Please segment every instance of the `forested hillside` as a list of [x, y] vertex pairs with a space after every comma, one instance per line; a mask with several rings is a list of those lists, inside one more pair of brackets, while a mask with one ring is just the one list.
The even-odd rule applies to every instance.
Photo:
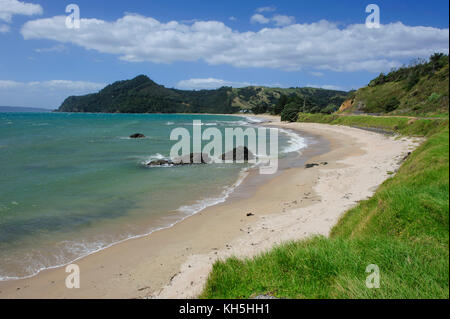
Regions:
[[231, 88], [222, 88], [215, 90], [185, 91], [166, 88], [154, 82], [145, 75], [141, 75], [131, 80], [119, 81], [107, 86], [98, 93], [81, 96], [73, 96], [66, 99], [61, 106], [58, 111], [63, 112], [81, 112], [116, 113], [205, 113], [209, 112], [220, 113], [231, 113], [239, 111], [239, 108], [231, 106], [230, 94]]
[[322, 112], [328, 113], [336, 111], [342, 103], [348, 96], [348, 92], [313, 88], [286, 88], [250, 87], [233, 89], [232, 94], [232, 105], [241, 107], [241, 109], [250, 111], [254, 113], [270, 113], [276, 115], [281, 114], [287, 104], [296, 109], [297, 113], [304, 110], [311, 113]]
[[241, 112], [256, 113], [268, 113], [279, 114], [283, 108], [286, 101], [296, 101], [300, 104], [305, 102], [312, 111], [321, 111], [332, 103], [334, 111], [348, 97], [346, 92], [328, 90], [312, 88], [292, 88], [288, 89], [278, 88], [256, 87], [237, 88], [225, 87], [214, 90], [207, 90], [191, 91], [172, 89], [159, 85], [143, 74], [131, 80], [119, 81], [107, 86], [98, 93], [81, 96], [68, 97], [57, 111], [64, 112], [132, 113], [214, 113], [225, 114]]

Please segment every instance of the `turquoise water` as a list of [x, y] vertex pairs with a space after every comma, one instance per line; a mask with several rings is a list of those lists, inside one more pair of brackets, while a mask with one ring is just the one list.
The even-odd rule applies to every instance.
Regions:
[[[11, 279], [33, 275], [43, 269], [64, 264], [120, 241], [167, 227], [207, 206], [224, 200], [242, 178], [246, 164], [219, 164], [161, 168], [147, 168], [143, 164], [152, 158], [169, 156], [171, 146], [177, 141], [169, 141], [170, 131], [178, 126], [192, 130], [192, 120], [201, 120], [207, 126], [214, 126], [222, 130], [226, 127], [247, 127], [252, 124], [240, 117], [207, 115], [113, 114], [19, 113], [0, 113], [0, 280]], [[288, 152], [302, 147], [302, 139], [293, 135], [280, 134], [279, 146]], [[144, 133], [146, 139], [128, 139], [132, 133]]]

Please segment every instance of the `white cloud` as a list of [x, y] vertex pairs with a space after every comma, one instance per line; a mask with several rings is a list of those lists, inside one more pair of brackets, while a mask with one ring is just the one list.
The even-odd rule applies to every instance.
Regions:
[[193, 79], [183, 80], [177, 83], [176, 86], [179, 89], [191, 90], [208, 89], [214, 89], [219, 88], [225, 86], [229, 86], [237, 88], [253, 85], [247, 82], [238, 82], [226, 81], [221, 79], [211, 78], [191, 78]]
[[273, 23], [277, 26], [285, 26], [293, 24], [295, 21], [295, 17], [291, 16], [281, 15], [276, 15], [271, 18], [268, 18], [261, 14], [254, 14], [250, 19], [251, 24], [252, 23], [257, 23], [264, 24]]
[[7, 89], [15, 87], [20, 86], [20, 83], [18, 82], [6, 80], [0, 80], [0, 89]]
[[275, 25], [278, 26], [286, 26], [295, 23], [295, 17], [291, 16], [281, 15], [276, 15], [270, 20], [274, 21]]
[[21, 82], [6, 80], [0, 80], [0, 89], [4, 89], [8, 88], [19, 87], [25, 89], [41, 89], [54, 90], [65, 89], [83, 91], [93, 91], [102, 89], [106, 85], [102, 83], [89, 82], [83, 81], [57, 80], [43, 81]]
[[271, 20], [260, 14], [255, 14], [250, 18], [251, 23], [255, 23], [266, 24], [270, 22]]
[[348, 89], [341, 86], [335, 85], [319, 85], [307, 84], [306, 87], [315, 88], [319, 88], [329, 90], [345, 91], [349, 91]]
[[6, 33], [10, 31], [10, 27], [8, 25], [4, 24], [0, 24], [0, 33]]
[[231, 21], [237, 21], [237, 18], [234, 16], [230, 16], [229, 19]]
[[41, 6], [37, 4], [27, 3], [16, 0], [0, 0], [0, 20], [7, 22], [11, 22], [13, 15], [24, 15], [28, 16], [42, 14], [43, 10]]
[[271, 12], [276, 11], [276, 7], [272, 6], [264, 6], [266, 7], [261, 7], [256, 9], [256, 12], [262, 13], [265, 12]]
[[35, 52], [40, 53], [58, 52], [62, 52], [67, 51], [67, 49], [64, 45], [60, 44], [58, 44], [48, 48], [38, 48], [34, 50]]
[[56, 80], [28, 82], [21, 82], [6, 80], [0, 80], [0, 105], [11, 106], [31, 106], [49, 108], [57, 108], [68, 96], [75, 95], [81, 95], [96, 92], [105, 87], [105, 84], [99, 83], [80, 81]]
[[312, 71], [308, 73], [316, 77], [322, 77], [325, 75], [321, 72], [318, 72]]
[[29, 21], [23, 27], [21, 32], [25, 39], [45, 39], [74, 44], [89, 50], [118, 55], [120, 59], [131, 62], [149, 61], [156, 63], [170, 63], [178, 61], [204, 61], [212, 65], [231, 65], [235, 67], [269, 68], [287, 70], [297, 70], [308, 68], [317, 70], [350, 71], [369, 71], [376, 72], [385, 71], [417, 57], [426, 57], [437, 51], [448, 53], [449, 30], [430, 27], [417, 26], [413, 27], [398, 23], [383, 25], [378, 29], [369, 29], [363, 24], [350, 25], [343, 28], [324, 20], [308, 24], [294, 24], [282, 27], [267, 27], [255, 32], [251, 31], [239, 32], [218, 21], [198, 21], [192, 24], [185, 24], [174, 21], [162, 23], [153, 18], [127, 14], [122, 18], [111, 22], [95, 19], [81, 19], [81, 29], [65, 29], [65, 16]]

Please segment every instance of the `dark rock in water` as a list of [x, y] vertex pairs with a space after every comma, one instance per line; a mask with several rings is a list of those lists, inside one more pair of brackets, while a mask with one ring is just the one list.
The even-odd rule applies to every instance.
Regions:
[[145, 135], [138, 133], [136, 133], [132, 135], [129, 137], [135, 139], [140, 138], [145, 138]]
[[149, 166], [169, 166], [174, 165], [171, 160], [165, 159], [158, 159], [156, 160], [151, 161], [145, 165]]
[[224, 154], [221, 157], [222, 160], [245, 161], [253, 160], [256, 157], [249, 150], [247, 147], [240, 146], [236, 148], [235, 148], [231, 151]]
[[147, 163], [146, 166], [154, 167], [155, 166], [178, 166], [185, 165], [202, 164], [206, 164], [211, 163], [211, 159], [207, 154], [197, 153], [192, 153], [181, 157], [177, 157], [171, 160], [172, 159], [161, 159], [153, 160]]
[[199, 164], [207, 164], [211, 163], [211, 159], [207, 154], [203, 153], [191, 153], [191, 154], [179, 157], [173, 159], [173, 163], [176, 165], [180, 165]]

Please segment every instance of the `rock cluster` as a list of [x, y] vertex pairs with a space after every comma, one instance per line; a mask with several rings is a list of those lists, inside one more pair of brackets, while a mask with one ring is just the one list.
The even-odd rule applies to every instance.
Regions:
[[[203, 153], [191, 153], [184, 156], [177, 157], [172, 159], [156, 159], [146, 163], [146, 166], [154, 167], [157, 166], [178, 166], [185, 165], [204, 164], [208, 164], [212, 163], [212, 159], [207, 154]], [[251, 160], [255, 158], [253, 154], [249, 151], [247, 147], [238, 147], [227, 153], [223, 154], [220, 158], [223, 160], [243, 161], [247, 161]]]

